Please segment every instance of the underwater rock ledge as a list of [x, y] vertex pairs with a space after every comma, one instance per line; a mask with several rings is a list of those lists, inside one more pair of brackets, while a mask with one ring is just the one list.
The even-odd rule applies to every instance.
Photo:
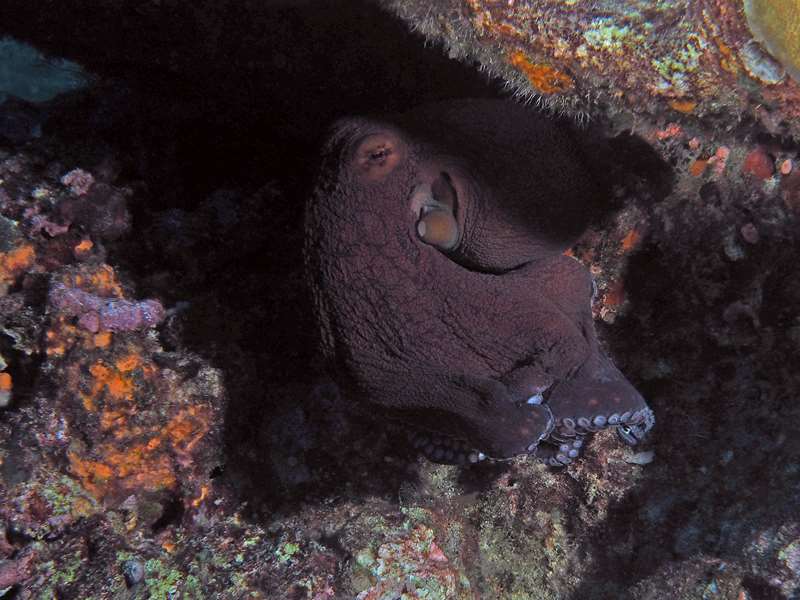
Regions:
[[482, 69], [503, 79], [520, 95], [581, 119], [604, 112], [612, 116], [625, 111], [679, 119], [689, 116], [708, 118], [710, 123], [734, 124], [747, 114], [774, 129], [785, 130], [795, 136], [799, 133], [800, 99], [798, 36], [797, 1], [681, 0], [674, 2], [650, 2], [638, 0], [607, 0], [603, 2], [563, 2], [559, 0], [500, 1], [488, 0], [380, 0], [381, 4], [408, 22], [411, 27], [431, 40], [443, 42], [452, 58], [477, 61]]

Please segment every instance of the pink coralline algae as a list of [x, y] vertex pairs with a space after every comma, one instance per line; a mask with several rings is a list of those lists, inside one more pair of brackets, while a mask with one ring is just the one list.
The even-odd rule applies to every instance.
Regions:
[[33, 214], [30, 218], [30, 235], [38, 235], [41, 231], [45, 231], [49, 236], [54, 237], [65, 234], [69, 231], [69, 224], [63, 224], [55, 222], [40, 214]]
[[81, 196], [86, 194], [95, 181], [93, 176], [89, 173], [81, 169], [77, 168], [65, 174], [61, 179], [61, 183], [69, 188], [72, 193], [78, 196]]
[[50, 289], [49, 300], [50, 307], [59, 313], [71, 317], [78, 317], [78, 324], [83, 328], [94, 333], [101, 331], [133, 331], [157, 326], [165, 318], [165, 310], [159, 301], [150, 299], [137, 302], [120, 299], [100, 297], [75, 288], [71, 288], [61, 283], [57, 283]]

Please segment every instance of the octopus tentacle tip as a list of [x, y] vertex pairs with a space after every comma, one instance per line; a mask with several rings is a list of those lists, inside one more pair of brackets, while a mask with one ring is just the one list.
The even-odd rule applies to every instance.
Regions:
[[543, 395], [540, 393], [536, 393], [538, 394], [533, 395], [528, 398], [526, 402], [527, 404], [538, 405], [542, 404], [543, 400]]
[[642, 465], [643, 466], [651, 463], [655, 458], [655, 454], [652, 450], [648, 451], [638, 452], [630, 456], [625, 458], [625, 462], [632, 464]]

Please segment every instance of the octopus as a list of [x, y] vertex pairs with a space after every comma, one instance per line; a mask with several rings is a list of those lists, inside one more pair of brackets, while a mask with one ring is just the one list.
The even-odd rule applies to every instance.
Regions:
[[315, 186], [305, 210], [305, 261], [325, 357], [338, 384], [380, 421], [390, 418], [408, 428], [413, 445], [434, 462], [461, 464], [532, 454], [551, 466], [567, 466], [581, 455], [588, 435], [612, 427], [626, 444], [638, 445], [654, 425], [654, 412], [600, 346], [591, 313], [593, 281], [586, 267], [565, 253], [584, 231], [604, 193], [571, 129], [512, 100], [468, 99], [426, 105], [398, 115], [344, 118], [334, 125], [324, 145]]

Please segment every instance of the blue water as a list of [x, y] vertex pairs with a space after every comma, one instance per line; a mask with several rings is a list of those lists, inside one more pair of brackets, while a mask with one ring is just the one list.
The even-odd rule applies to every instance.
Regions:
[[85, 87], [88, 83], [89, 76], [78, 64], [64, 59], [47, 57], [33, 47], [9, 37], [1, 37], [0, 42], [0, 105], [10, 96], [15, 96], [30, 102], [41, 102], [49, 100], [60, 94]]

